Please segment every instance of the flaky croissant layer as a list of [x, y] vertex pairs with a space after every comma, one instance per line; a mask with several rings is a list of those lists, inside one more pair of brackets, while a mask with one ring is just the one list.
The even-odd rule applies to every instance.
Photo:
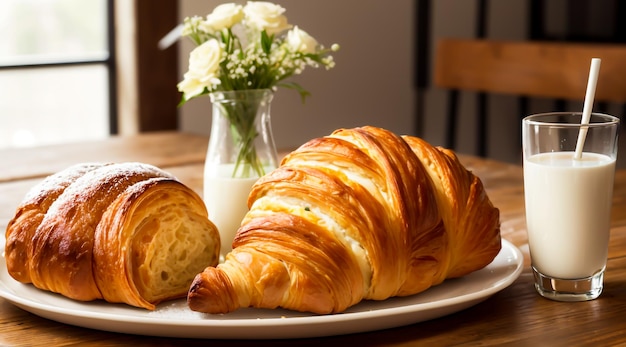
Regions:
[[219, 237], [216, 227], [209, 221], [204, 203], [196, 193], [169, 174], [151, 165], [136, 163], [104, 164], [91, 163], [75, 165], [49, 177], [31, 189], [18, 208], [15, 216], [9, 223], [6, 233], [5, 257], [9, 274], [18, 281], [32, 284], [38, 288], [58, 293], [73, 299], [85, 301], [99, 299], [152, 309], [161, 301], [185, 296], [193, 277], [207, 266], [216, 266], [219, 252]]
[[311, 140], [285, 157], [278, 169], [263, 177], [254, 185], [248, 200], [249, 210], [233, 242], [233, 250], [218, 267], [208, 267], [195, 278], [188, 295], [188, 304], [192, 310], [210, 313], [227, 313], [242, 307], [273, 308], [279, 307], [322, 314], [340, 312], [365, 299], [382, 300], [390, 297], [416, 294], [442, 282], [447, 278], [462, 276], [488, 265], [501, 248], [499, 213], [487, 197], [480, 179], [464, 168], [452, 151], [434, 147], [419, 138], [407, 136], [398, 136], [387, 130], [369, 126], [352, 129], [340, 129], [325, 137]]

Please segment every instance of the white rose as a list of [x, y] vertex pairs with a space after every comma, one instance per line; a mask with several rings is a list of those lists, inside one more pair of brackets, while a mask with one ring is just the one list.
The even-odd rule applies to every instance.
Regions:
[[287, 33], [286, 41], [287, 45], [292, 52], [300, 52], [306, 54], [311, 53], [315, 53], [318, 45], [318, 42], [314, 38], [304, 31], [295, 26], [294, 28]]
[[222, 53], [222, 49], [220, 44], [216, 39], [212, 39], [196, 47], [190, 54], [188, 71], [185, 73], [184, 78], [178, 85], [178, 90], [185, 94], [186, 100], [202, 94], [205, 88], [211, 89], [216, 85], [221, 84], [218, 75]]
[[269, 35], [275, 34], [292, 27], [288, 24], [286, 16], [283, 15], [285, 9], [278, 5], [269, 2], [249, 1], [243, 9], [245, 16], [246, 25], [258, 31], [266, 30]]
[[206, 32], [215, 32], [220, 31], [223, 29], [230, 28], [241, 21], [244, 16], [243, 11], [243, 7], [240, 5], [232, 3], [228, 3], [217, 6], [212, 13], [207, 16], [206, 21], [203, 22], [202, 27]]

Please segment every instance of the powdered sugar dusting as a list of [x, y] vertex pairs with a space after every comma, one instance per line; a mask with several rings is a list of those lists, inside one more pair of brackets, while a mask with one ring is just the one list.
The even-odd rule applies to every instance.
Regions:
[[82, 163], [74, 165], [47, 177], [41, 182], [30, 189], [25, 196], [23, 202], [33, 202], [42, 201], [48, 194], [56, 192], [61, 192], [67, 188], [72, 183], [80, 177], [88, 172], [109, 164], [95, 163]]
[[156, 310], [147, 312], [146, 316], [160, 320], [177, 321], [181, 322], [198, 321], [203, 321], [210, 325], [210, 321], [231, 321], [240, 324], [246, 322], [264, 320], [280, 320], [288, 318], [311, 317], [311, 313], [286, 310], [281, 308], [271, 309], [247, 308], [241, 308], [233, 312], [225, 314], [210, 314], [193, 311], [189, 308], [186, 299], [180, 299], [162, 303], [158, 305]]
[[148, 316], [159, 318], [163, 318], [180, 320], [199, 319], [206, 319], [207, 315], [203, 313], [192, 311], [188, 306], [186, 300], [176, 300], [174, 301], [167, 302], [159, 305], [157, 310], [152, 311], [148, 312]]
[[170, 181], [173, 179], [169, 177], [154, 177], [136, 183], [130, 187], [126, 188], [125, 193], [131, 195], [132, 195], [143, 192], [146, 188], [158, 181], [164, 181], [168, 180]]
[[172, 178], [173, 176], [151, 165], [139, 163], [120, 163], [101, 167], [87, 173], [78, 179], [68, 187], [68, 191], [78, 192], [89, 191], [95, 189], [103, 189], [108, 184], [115, 186], [119, 184], [129, 185], [129, 181], [133, 180], [137, 180], [137, 176], [141, 176], [145, 179], [151, 177], [167, 177]]
[[48, 214], [52, 215], [59, 212], [60, 209], [78, 205], [79, 208], [83, 207], [83, 203], [97, 195], [107, 201], [102, 201], [102, 203], [107, 203], [116, 197], [129, 186], [139, 181], [154, 177], [163, 177], [175, 179], [172, 175], [154, 166], [147, 164], [135, 162], [127, 162], [107, 165], [103, 165], [82, 175], [69, 185], [65, 190], [50, 207]]

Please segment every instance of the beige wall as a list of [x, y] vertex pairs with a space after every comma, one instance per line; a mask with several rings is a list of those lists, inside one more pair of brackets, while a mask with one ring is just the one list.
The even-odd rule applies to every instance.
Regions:
[[[336, 67], [330, 71], [308, 69], [296, 80], [313, 94], [302, 106], [298, 93], [283, 88], [276, 94], [272, 107], [272, 119], [274, 135], [279, 149], [297, 146], [312, 138], [326, 135], [337, 128], [370, 125], [380, 126], [399, 133], [412, 133], [414, 129], [415, 102], [413, 84], [414, 65], [413, 61], [414, 39], [413, 16], [413, 0], [317, 0], [313, 1], [291, 0], [274, 1], [287, 9], [286, 14], [290, 22], [297, 25], [327, 46], [333, 43], [339, 43], [342, 49], [334, 55]], [[193, 100], [179, 110], [181, 130], [209, 134], [210, 124], [210, 104], [207, 97]], [[181, 0], [181, 16], [205, 15], [223, 1]], [[181, 78], [187, 66], [188, 53], [193, 46], [185, 40], [179, 46], [181, 57]]]

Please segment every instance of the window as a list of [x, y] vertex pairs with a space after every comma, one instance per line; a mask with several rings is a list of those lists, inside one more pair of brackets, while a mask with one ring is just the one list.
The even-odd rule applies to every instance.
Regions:
[[112, 0], [1, 0], [0, 5], [0, 28], [3, 34], [0, 38], [0, 148], [50, 144], [91, 139], [105, 138], [116, 131], [114, 80]]

